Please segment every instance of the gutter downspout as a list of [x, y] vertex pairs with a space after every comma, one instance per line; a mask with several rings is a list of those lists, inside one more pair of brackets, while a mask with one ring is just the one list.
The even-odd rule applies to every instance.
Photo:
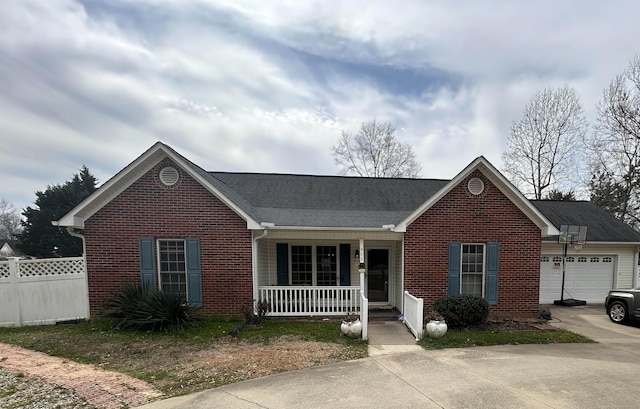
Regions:
[[274, 224], [266, 223], [260, 223], [263, 228], [262, 234], [258, 236], [253, 238], [252, 247], [252, 266], [253, 292], [254, 308], [255, 306], [255, 302], [258, 301], [259, 296], [258, 279], [258, 264], [257, 245], [257, 241], [264, 238], [268, 235], [268, 227], [272, 227]]
[[632, 288], [637, 288], [640, 284], [640, 279], [639, 274], [640, 274], [638, 265], [640, 261], [639, 259], [640, 255], [640, 247], [639, 245], [636, 249], [634, 256], [634, 266], [633, 270], [634, 272], [634, 276], [632, 282]]
[[[74, 237], [80, 238], [82, 241], [82, 246], [83, 268], [85, 276], [85, 293], [87, 301], [86, 317], [87, 320], [90, 319], [90, 314], [89, 295], [88, 276], [88, 272], [86, 256], [86, 243], [84, 234], [77, 232], [74, 227], [68, 226], [67, 225], [66, 230], [68, 234]], [[58, 226], [58, 222], [52, 222], [53, 225]]]

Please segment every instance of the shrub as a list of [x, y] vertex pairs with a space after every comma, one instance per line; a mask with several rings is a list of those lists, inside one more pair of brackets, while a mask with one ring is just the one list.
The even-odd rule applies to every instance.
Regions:
[[487, 301], [481, 297], [465, 295], [457, 295], [453, 296], [449, 295], [436, 300], [434, 304], [434, 310], [442, 315], [450, 328], [463, 328], [479, 326], [487, 322], [489, 311], [489, 306]]
[[117, 328], [148, 330], [157, 331], [182, 330], [193, 326], [193, 308], [188, 305], [180, 295], [160, 291], [159, 289], [152, 289], [144, 288], [138, 285], [128, 283], [123, 285], [118, 292], [114, 293], [111, 299], [107, 300], [104, 316], [117, 321]]
[[250, 325], [261, 325], [266, 314], [271, 311], [271, 306], [269, 302], [264, 300], [255, 302], [255, 308], [254, 305], [254, 301], [248, 302], [243, 305], [242, 310], [245, 320], [245, 324]]

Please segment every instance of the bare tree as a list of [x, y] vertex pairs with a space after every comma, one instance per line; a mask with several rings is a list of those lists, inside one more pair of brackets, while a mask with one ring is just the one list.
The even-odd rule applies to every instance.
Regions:
[[589, 163], [592, 177], [590, 185], [592, 200], [610, 211], [620, 219], [635, 227], [639, 225], [640, 215], [640, 55], [636, 55], [630, 62], [626, 70], [614, 78], [608, 87], [603, 90], [602, 98], [597, 106], [598, 117], [593, 133], [587, 142], [591, 152]]
[[607, 88], [603, 92], [603, 97], [598, 106], [598, 114], [599, 114], [596, 131], [604, 136], [629, 137], [640, 139], [640, 54], [637, 54], [630, 62], [626, 70], [621, 74], [617, 75]]
[[534, 94], [525, 108], [523, 116], [520, 120], [512, 123], [510, 136], [507, 142], [507, 147], [503, 155], [503, 171], [508, 178], [527, 195], [532, 196], [536, 199], [541, 199], [546, 189], [573, 189], [572, 183], [576, 182], [577, 170], [580, 147], [587, 128], [587, 124], [582, 106], [574, 89], [566, 86], [558, 89], [549, 88]]
[[7, 239], [16, 239], [17, 235], [21, 229], [21, 217], [19, 211], [9, 202], [3, 198], [0, 198], [0, 238]]
[[361, 123], [361, 127], [357, 135], [343, 130], [337, 145], [332, 148], [332, 152], [335, 162], [343, 175], [350, 174], [369, 177], [414, 178], [420, 176], [421, 168], [417, 161], [410, 145], [399, 142], [395, 136], [395, 128], [391, 123], [372, 121]]

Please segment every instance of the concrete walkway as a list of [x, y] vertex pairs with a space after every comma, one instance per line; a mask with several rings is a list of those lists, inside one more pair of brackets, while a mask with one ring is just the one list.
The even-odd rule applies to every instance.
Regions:
[[376, 322], [370, 322], [368, 326], [368, 341], [369, 339], [368, 353], [370, 357], [395, 353], [418, 351], [423, 349], [417, 344], [414, 336], [410, 331], [405, 324], [399, 321], [378, 321]]
[[[310, 368], [242, 382], [186, 396], [159, 401], [142, 407], [148, 409], [182, 408], [187, 409], [222, 408], [333, 408], [337, 407], [370, 408], [539, 408], [588, 409], [638, 406], [634, 386], [640, 377], [640, 327], [612, 324], [600, 308], [566, 309], [556, 312], [552, 309], [556, 325], [597, 338], [601, 344], [565, 344], [502, 346], [395, 353], [376, 355], [363, 359]], [[378, 329], [370, 325], [371, 348], [411, 347], [410, 341], [403, 337], [407, 345], [383, 344], [386, 330], [395, 331], [401, 328], [389, 323]]]

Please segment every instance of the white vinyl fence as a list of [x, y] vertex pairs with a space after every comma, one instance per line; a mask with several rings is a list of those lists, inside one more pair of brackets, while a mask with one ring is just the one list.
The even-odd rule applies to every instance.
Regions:
[[7, 261], [0, 261], [0, 326], [17, 326], [51, 324], [62, 321], [85, 319], [89, 318], [89, 312], [87, 278], [83, 257], [66, 258], [25, 260], [12, 258]]
[[408, 291], [404, 291], [404, 322], [414, 335], [417, 342], [422, 338], [424, 325], [424, 314], [423, 307], [424, 303], [423, 299], [414, 297]]

